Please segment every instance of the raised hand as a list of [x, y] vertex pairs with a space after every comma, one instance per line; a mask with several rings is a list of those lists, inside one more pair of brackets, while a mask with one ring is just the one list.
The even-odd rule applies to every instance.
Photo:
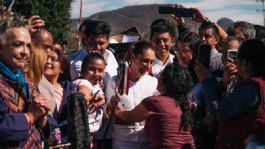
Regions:
[[99, 107], [102, 107], [105, 103], [105, 98], [103, 94], [97, 94], [94, 96], [93, 97], [90, 101], [89, 106], [89, 110], [93, 111], [94, 110]]
[[224, 85], [226, 85], [236, 76], [238, 71], [233, 59], [227, 57], [226, 62], [224, 69], [224, 74], [223, 79]]
[[201, 23], [207, 20], [207, 19], [202, 13], [199, 9], [195, 8], [190, 8], [193, 9], [195, 16], [193, 19], [195, 21]]
[[28, 20], [28, 27], [31, 33], [32, 33], [45, 26], [45, 21], [44, 21], [39, 17], [41, 16], [35, 15], [31, 16]]
[[[185, 22], [183, 17], [176, 16], [175, 14], [170, 14], [170, 15], [177, 23], [177, 25], [183, 25]], [[183, 6], [181, 5], [177, 5], [177, 4], [171, 7], [176, 8], [183, 8]]]
[[108, 104], [106, 110], [108, 116], [109, 114], [109, 116], [113, 114], [114, 111], [113, 111], [117, 106], [118, 103], [121, 99], [121, 95], [117, 94], [113, 96], [112, 96], [109, 103]]

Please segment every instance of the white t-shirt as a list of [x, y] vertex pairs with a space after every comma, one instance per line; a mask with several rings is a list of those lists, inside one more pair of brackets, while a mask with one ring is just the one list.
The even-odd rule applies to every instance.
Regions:
[[[73, 80], [80, 76], [82, 63], [84, 59], [87, 54], [87, 52], [86, 48], [83, 48], [83, 49], [74, 53], [70, 55], [69, 54], [69, 58], [71, 69], [70, 67], [71, 71], [70, 70], [72, 80]], [[104, 82], [105, 86], [107, 81], [108, 82], [110, 79], [112, 77], [118, 74], [117, 73], [118, 64], [112, 52], [106, 49], [106, 50], [103, 55], [104, 58], [107, 64], [105, 70]]]
[[[94, 111], [92, 112], [88, 111], [88, 115], [89, 127], [91, 133], [93, 133], [99, 130], [100, 126], [102, 125], [103, 109], [101, 106], [100, 108], [98, 108]], [[100, 89], [99, 94], [104, 94], [100, 88], [96, 87], [96, 86], [94, 87], [88, 80], [84, 79], [76, 79], [72, 84], [72, 88], [75, 92], [76, 91], [78, 87], [83, 86], [89, 88], [94, 95], [99, 89]]]
[[[139, 105], [144, 98], [151, 96], [156, 92], [157, 83], [158, 83], [156, 78], [149, 75], [143, 75], [137, 82], [129, 81], [129, 86], [128, 95], [122, 95], [121, 103], [120, 105], [126, 111], [134, 109], [137, 105]], [[141, 123], [135, 123], [137, 124], [133, 126], [129, 126], [115, 125], [114, 130], [114, 140], [117, 139], [121, 139], [125, 141], [136, 142], [145, 142], [146, 138], [140, 136], [145, 136], [144, 131], [143, 132], [144, 125], [139, 124]], [[116, 76], [111, 79], [107, 86], [106, 93], [106, 98], [107, 102], [109, 102], [111, 97], [115, 95], [115, 88], [116, 84], [117, 76]], [[129, 134], [132, 130], [133, 132], [134, 133], [130, 134]]]
[[171, 54], [169, 54], [169, 57], [164, 65], [163, 64], [159, 59], [155, 58], [155, 59], [152, 64], [153, 65], [152, 68], [152, 72], [153, 76], [157, 78], [158, 76], [161, 72], [168, 64], [173, 63], [174, 56]]

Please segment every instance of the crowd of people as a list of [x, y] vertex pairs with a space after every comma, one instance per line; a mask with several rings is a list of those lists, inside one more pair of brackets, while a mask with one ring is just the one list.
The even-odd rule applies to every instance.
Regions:
[[178, 35], [176, 35], [171, 23], [167, 20], [162, 18], [154, 20], [150, 26], [150, 36], [148, 41], [139, 39], [131, 44], [130, 48], [124, 49], [126, 54], [124, 60], [117, 60], [113, 52], [109, 48], [111, 34], [111, 27], [106, 21], [86, 19], [81, 25], [79, 29], [82, 48], [71, 54], [65, 54], [64, 47], [60, 42], [53, 40], [53, 35], [45, 27], [45, 21], [35, 15], [26, 20], [25, 18], [12, 13], [8, 10], [1, 9], [0, 26], [0, 148], [79, 148], [102, 149], [160, 149], [164, 148], [179, 149], [255, 149], [265, 148], [265, 39], [264, 29], [243, 21], [235, 22], [232, 29], [225, 30], [216, 23], [209, 21], [198, 9], [192, 8], [195, 14], [194, 20], [201, 24], [197, 32], [191, 32], [182, 17], [171, 14], [177, 25]]

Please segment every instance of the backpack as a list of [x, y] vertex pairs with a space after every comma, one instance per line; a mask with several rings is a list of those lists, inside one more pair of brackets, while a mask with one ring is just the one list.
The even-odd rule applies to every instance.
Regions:
[[68, 131], [68, 140], [71, 144], [70, 148], [73, 149], [86, 149], [90, 147], [90, 138], [91, 134], [90, 134], [88, 121], [87, 108], [87, 104], [85, 99], [85, 95], [81, 93], [77, 92], [72, 92], [67, 98], [67, 111]]

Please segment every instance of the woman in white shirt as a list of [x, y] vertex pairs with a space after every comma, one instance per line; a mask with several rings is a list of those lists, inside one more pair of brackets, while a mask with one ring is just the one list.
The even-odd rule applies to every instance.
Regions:
[[[127, 76], [124, 80], [124, 91], [122, 95], [119, 95], [122, 93], [117, 93], [120, 88], [116, 88], [117, 84], [116, 83], [120, 76], [116, 76], [111, 79], [108, 84], [106, 90], [106, 97], [108, 102], [107, 109], [107, 113], [111, 116], [111, 112], [118, 102], [119, 108], [127, 111], [131, 110], [137, 106], [144, 98], [151, 96], [156, 92], [157, 79], [147, 74], [148, 71], [155, 57], [155, 53], [153, 47], [149, 43], [144, 41], [141, 41], [135, 44], [135, 48], [132, 53], [131, 61], [128, 68], [127, 72]], [[114, 136], [112, 144], [112, 148], [117, 149], [140, 149], [147, 148], [148, 143], [147, 142], [146, 136], [143, 129], [144, 127], [144, 122], [131, 123], [127, 123], [121, 120], [117, 119], [114, 126]]]
[[80, 92], [84, 94], [88, 104], [89, 112], [88, 117], [90, 133], [94, 133], [94, 132], [98, 131], [102, 123], [103, 111], [103, 106], [105, 102], [104, 94], [102, 90], [102, 84], [104, 76], [104, 72], [106, 65], [104, 58], [101, 54], [94, 52], [92, 53], [88, 53], [88, 54], [85, 58], [82, 64], [81, 71], [81, 76], [72, 83], [73, 90]]

